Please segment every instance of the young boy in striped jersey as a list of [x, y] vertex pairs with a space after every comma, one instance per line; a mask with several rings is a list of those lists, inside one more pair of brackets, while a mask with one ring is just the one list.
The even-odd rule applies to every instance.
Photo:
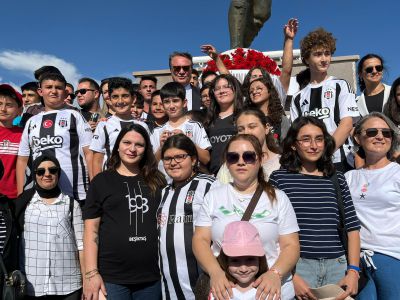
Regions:
[[162, 126], [155, 128], [151, 138], [153, 150], [157, 159], [160, 160], [161, 156], [161, 148], [168, 137], [175, 134], [182, 133], [189, 137], [195, 144], [199, 156], [199, 160], [202, 164], [207, 165], [210, 159], [210, 155], [209, 150], [211, 147], [207, 134], [203, 126], [198, 122], [190, 120], [185, 114], [187, 106], [186, 93], [184, 87], [180, 84], [176, 82], [171, 82], [164, 85], [160, 90], [160, 94], [165, 111], [168, 117], [168, 121]]
[[[45, 107], [44, 111], [32, 117], [28, 120], [24, 129], [18, 153], [17, 166], [17, 179], [18, 193], [20, 193], [26, 188], [30, 186], [32, 175], [27, 167], [30, 160], [32, 161], [43, 154], [54, 156], [59, 160], [62, 170], [59, 182], [59, 186], [64, 193], [79, 201], [83, 204], [86, 197], [86, 193], [89, 184], [88, 175], [91, 175], [91, 163], [92, 155], [89, 148], [92, 137], [92, 133], [90, 127], [79, 112], [70, 108], [64, 101], [66, 97], [66, 81], [64, 77], [61, 73], [54, 73], [48, 72], [40, 74], [38, 94], [43, 98]], [[25, 173], [27, 170], [28, 180], [29, 181], [25, 182]]]
[[13, 126], [13, 120], [21, 114], [23, 103], [21, 94], [17, 92], [14, 88], [7, 84], [1, 84], [0, 87], [0, 159], [4, 166], [4, 174], [0, 181], [0, 193], [6, 196], [10, 199], [15, 199], [17, 196], [16, 169], [16, 164], [19, 145], [21, 139], [23, 128]]
[[338, 170], [345, 171], [353, 167], [354, 161], [352, 153], [352, 144], [349, 138], [350, 133], [353, 127], [353, 122], [358, 116], [358, 109], [355, 100], [355, 95], [349, 84], [344, 80], [328, 75], [328, 70], [330, 66], [332, 56], [336, 49], [336, 40], [331, 33], [330, 33], [321, 28], [309, 33], [301, 42], [301, 54], [303, 63], [307, 66], [310, 74], [308, 85], [294, 95], [291, 105], [290, 111], [292, 122], [300, 116], [314, 116], [323, 121], [327, 127], [328, 131], [334, 138], [336, 145], [333, 161]]
[[132, 82], [129, 78], [113, 77], [108, 81], [108, 90], [110, 97], [111, 104], [115, 113], [105, 121], [101, 121], [97, 126], [90, 147], [93, 152], [93, 174], [94, 176], [107, 168], [106, 164], [111, 154], [118, 135], [122, 129], [134, 123], [142, 126], [149, 132], [148, 126], [144, 122], [136, 120], [132, 115], [131, 112], [132, 105], [135, 99], [135, 94], [132, 86]]

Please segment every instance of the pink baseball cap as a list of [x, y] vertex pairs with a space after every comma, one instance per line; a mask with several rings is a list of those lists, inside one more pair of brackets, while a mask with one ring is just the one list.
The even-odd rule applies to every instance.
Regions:
[[22, 107], [23, 102], [22, 97], [22, 96], [19, 92], [14, 89], [11, 85], [7, 84], [0, 84], [0, 90], [5, 90], [15, 95], [16, 99]]
[[265, 256], [265, 251], [262, 244], [259, 233], [256, 227], [247, 221], [237, 221], [228, 224], [225, 229], [223, 236], [222, 247], [223, 252], [228, 256], [236, 257], [239, 256]]

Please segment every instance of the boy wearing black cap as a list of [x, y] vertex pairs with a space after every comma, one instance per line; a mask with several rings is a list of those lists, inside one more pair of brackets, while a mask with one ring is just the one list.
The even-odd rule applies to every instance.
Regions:
[[11, 86], [7, 84], [0, 84], [0, 159], [3, 163], [4, 167], [4, 174], [0, 181], [0, 194], [3, 194], [11, 199], [15, 199], [17, 196], [16, 171], [16, 163], [18, 151], [23, 129], [18, 127], [13, 127], [13, 120], [22, 113], [22, 95]]

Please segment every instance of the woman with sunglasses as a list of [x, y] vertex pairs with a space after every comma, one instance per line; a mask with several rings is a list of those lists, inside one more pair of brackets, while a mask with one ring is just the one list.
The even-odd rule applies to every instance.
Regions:
[[270, 125], [272, 126], [272, 132], [276, 138], [278, 143], [282, 141], [286, 135], [288, 130], [290, 126], [290, 120], [286, 117], [277, 92], [269, 76], [264, 78], [259, 78], [252, 81], [249, 86], [248, 92], [246, 96], [246, 105], [249, 107], [254, 107], [260, 109], [265, 115], [269, 117], [272, 122]]
[[[298, 299], [317, 299], [312, 293], [310, 288], [316, 288], [328, 284], [338, 284], [347, 287], [342, 299], [351, 294], [353, 295], [357, 292], [360, 248], [359, 233], [360, 225], [355, 212], [351, 196], [344, 175], [340, 172], [336, 172], [332, 160], [335, 144], [333, 138], [328, 132], [324, 123], [315, 117], [298, 117], [293, 123], [283, 143], [283, 153], [280, 160], [282, 169], [271, 173], [270, 182], [277, 188], [286, 193], [294, 208], [300, 229], [300, 258], [297, 263], [293, 280]], [[347, 262], [345, 252], [346, 246], [342, 241], [342, 236], [338, 229], [338, 223], [344, 222], [348, 243]], [[342, 196], [345, 218], [341, 221], [338, 201], [338, 192]]]
[[160, 201], [160, 191], [165, 185], [164, 176], [158, 171], [149, 136], [146, 130], [140, 124], [134, 124], [122, 129], [116, 140], [108, 165], [108, 170], [98, 174], [93, 180], [89, 189], [84, 209], [85, 231], [84, 243], [85, 255], [84, 294], [87, 300], [97, 300], [100, 292], [107, 296], [108, 300], [143, 299], [161, 299], [160, 273], [158, 263], [157, 223], [156, 214]]
[[359, 154], [366, 160], [363, 168], [347, 172], [346, 176], [356, 211], [361, 223], [361, 235], [362, 264], [366, 267], [367, 275], [369, 279], [366, 285], [357, 298], [361, 300], [368, 299], [380, 299], [391, 300], [398, 299], [400, 294], [400, 286], [398, 281], [400, 273], [400, 166], [396, 163], [391, 161], [392, 155], [398, 144], [397, 139], [396, 127], [387, 117], [380, 113], [373, 112], [359, 121], [355, 127], [354, 140], [360, 148]]
[[199, 275], [199, 267], [192, 251], [192, 240], [194, 228], [193, 223], [193, 218], [198, 212], [200, 206], [207, 192], [218, 183], [213, 176], [200, 173], [198, 167], [199, 163], [198, 156], [195, 144], [185, 134], [178, 134], [168, 138], [164, 144], [161, 151], [161, 157], [167, 174], [172, 179], [172, 183], [163, 189], [162, 194], [162, 201], [157, 213], [159, 234], [160, 267], [162, 275], [163, 295], [163, 299], [195, 299], [194, 292], [194, 287]]
[[255, 136], [247, 134], [240, 134], [230, 139], [223, 157], [234, 180], [232, 184], [225, 184], [209, 191], [204, 200], [199, 212], [195, 218], [195, 233], [193, 239], [193, 250], [196, 257], [205, 272], [209, 274], [212, 293], [216, 299], [230, 299], [232, 295], [232, 283], [226, 278], [225, 273], [219, 265], [216, 259], [220, 251], [223, 232], [226, 225], [234, 221], [240, 221], [258, 187], [262, 188], [261, 195], [249, 221], [257, 228], [260, 233], [267, 258], [269, 270], [261, 275], [253, 285], [257, 290], [256, 299], [281, 299], [285, 300], [294, 298], [294, 291], [291, 279], [290, 272], [295, 265], [299, 255], [298, 226], [294, 212], [289, 200], [283, 192], [275, 189], [265, 181], [263, 170], [261, 166], [262, 154], [262, 148], [258, 140]]
[[382, 112], [384, 107], [388, 100], [391, 87], [383, 83], [382, 83], [384, 67], [384, 62], [382, 57], [376, 54], [368, 54], [361, 58], [358, 64], [358, 80], [361, 93], [356, 99], [357, 104], [361, 116], [365, 116], [371, 112]]
[[16, 215], [22, 235], [21, 244], [22, 251], [21, 264], [21, 269], [26, 276], [27, 282], [27, 299], [55, 298], [68, 300], [81, 299], [82, 289], [82, 281], [81, 270], [83, 270], [83, 225], [81, 209], [79, 203], [72, 198], [66, 195], [60, 190], [59, 183], [61, 170], [59, 162], [55, 157], [48, 155], [41, 155], [33, 162], [34, 184], [33, 188], [24, 191], [18, 198], [16, 202]]
[[205, 125], [212, 148], [209, 166], [209, 169], [212, 174], [217, 174], [218, 171], [222, 163], [221, 160], [222, 154], [229, 139], [236, 134], [236, 129], [234, 124], [237, 114], [241, 111], [243, 104], [243, 98], [240, 84], [236, 78], [231, 75], [223, 74], [217, 76], [213, 81], [211, 85], [209, 94], [211, 99], [211, 103], [207, 113], [208, 115]]
[[[255, 136], [259, 141], [262, 146], [262, 166], [264, 173], [265, 179], [268, 180], [269, 176], [274, 170], [278, 170], [280, 167], [279, 158], [280, 160], [280, 150], [271, 131], [270, 119], [263, 114], [260, 110], [253, 108], [248, 108], [239, 113], [236, 123], [238, 134], [250, 134]], [[217, 178], [220, 182], [225, 183], [233, 182], [233, 178], [230, 174], [225, 162], [221, 167], [217, 175]]]

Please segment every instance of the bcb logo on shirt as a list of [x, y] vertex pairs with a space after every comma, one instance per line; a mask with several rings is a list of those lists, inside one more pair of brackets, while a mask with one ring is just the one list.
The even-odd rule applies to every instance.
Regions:
[[40, 148], [46, 147], [46, 149], [53, 148], [61, 148], [63, 144], [63, 138], [60, 136], [53, 136], [47, 135], [46, 137], [38, 138], [33, 136], [32, 139], [34, 148], [35, 147], [42, 147]]
[[325, 108], [315, 108], [314, 110], [310, 111], [305, 111], [303, 114], [303, 116], [311, 116], [315, 117], [319, 119], [322, 119], [329, 118], [330, 114], [330, 109], [327, 107], [323, 107]]

